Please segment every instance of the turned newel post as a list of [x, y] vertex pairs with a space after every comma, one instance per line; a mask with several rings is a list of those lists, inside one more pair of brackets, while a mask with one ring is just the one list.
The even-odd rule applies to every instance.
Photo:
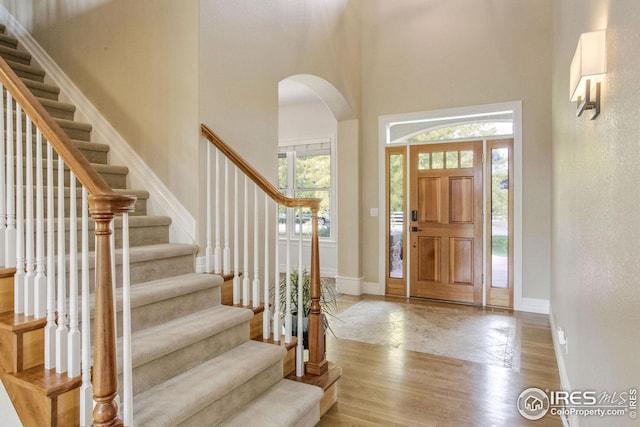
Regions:
[[315, 375], [321, 375], [328, 371], [328, 365], [325, 356], [325, 340], [324, 317], [322, 312], [320, 303], [321, 295], [319, 255], [318, 220], [318, 208], [316, 207], [311, 209], [312, 215], [311, 262], [311, 309], [309, 317], [308, 333], [309, 343], [309, 360], [306, 365], [306, 372]]
[[118, 417], [118, 406], [115, 400], [118, 388], [117, 379], [117, 364], [114, 308], [111, 269], [110, 224], [116, 212], [132, 212], [135, 199], [128, 196], [106, 195], [90, 196], [90, 213], [95, 222], [95, 229], [96, 243], [95, 247], [96, 265], [94, 328], [93, 385], [94, 399], [96, 403], [94, 410], [94, 426], [121, 426], [122, 422]]

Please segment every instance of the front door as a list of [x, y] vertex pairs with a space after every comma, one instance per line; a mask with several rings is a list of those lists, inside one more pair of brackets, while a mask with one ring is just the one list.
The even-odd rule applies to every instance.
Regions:
[[482, 141], [410, 146], [410, 252], [410, 296], [431, 298], [478, 304], [482, 304], [482, 193]]

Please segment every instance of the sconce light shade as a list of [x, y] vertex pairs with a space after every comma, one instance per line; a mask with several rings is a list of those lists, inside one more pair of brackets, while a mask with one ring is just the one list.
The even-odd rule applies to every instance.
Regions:
[[[606, 72], [606, 30], [595, 31], [584, 33], [580, 36], [577, 47], [570, 66], [570, 100], [578, 102], [578, 116], [586, 109], [597, 109], [593, 119], [599, 112], [599, 98], [600, 84]], [[591, 83], [596, 83], [596, 100], [591, 100]]]

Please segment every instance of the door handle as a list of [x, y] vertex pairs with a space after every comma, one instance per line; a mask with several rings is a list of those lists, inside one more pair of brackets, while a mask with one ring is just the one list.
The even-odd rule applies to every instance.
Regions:
[[415, 222], [416, 221], [418, 221], [418, 211], [416, 210], [412, 210], [411, 213], [411, 220]]
[[412, 228], [411, 226], [411, 231], [414, 232], [422, 231], [422, 229], [420, 229], [417, 227], [413, 226]]

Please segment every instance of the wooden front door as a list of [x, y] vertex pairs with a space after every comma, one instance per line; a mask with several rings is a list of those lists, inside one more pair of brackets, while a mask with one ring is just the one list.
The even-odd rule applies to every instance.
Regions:
[[411, 146], [410, 163], [410, 280], [410, 296], [456, 301], [478, 304], [482, 303], [482, 164], [482, 141]]

